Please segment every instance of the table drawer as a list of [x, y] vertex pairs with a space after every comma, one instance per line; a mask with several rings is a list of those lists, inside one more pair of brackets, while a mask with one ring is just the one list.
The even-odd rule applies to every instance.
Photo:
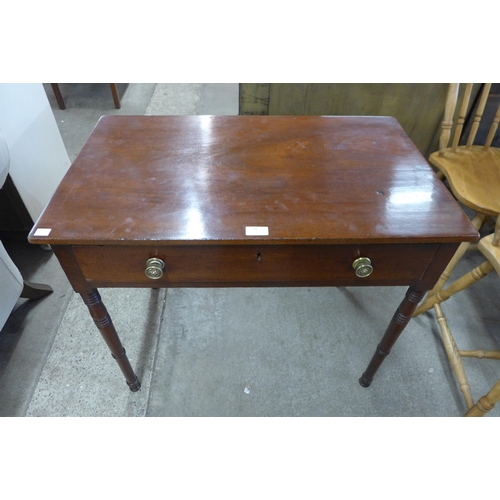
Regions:
[[[438, 247], [436, 244], [406, 245], [241, 245], [131, 246], [75, 246], [74, 251], [86, 279], [94, 286], [154, 287], [185, 286], [305, 286], [356, 285], [405, 285], [418, 282], [426, 271]], [[353, 261], [359, 257], [369, 257], [373, 267], [372, 275], [358, 279], [352, 266]], [[150, 279], [145, 275], [146, 261], [153, 257], [160, 259], [164, 262], [163, 276], [158, 279]]]

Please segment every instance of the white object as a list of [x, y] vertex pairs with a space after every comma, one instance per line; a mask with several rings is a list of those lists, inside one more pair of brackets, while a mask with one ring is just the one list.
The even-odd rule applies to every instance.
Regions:
[[6, 180], [9, 170], [9, 162], [10, 164], [9, 156], [10, 158], [8, 147], [0, 132], [0, 187], [1, 189]]
[[3, 327], [14, 307], [21, 294], [24, 285], [22, 277], [18, 269], [10, 258], [1, 242], [0, 243], [0, 329]]
[[[24, 285], [22, 277], [19, 271], [7, 253], [2, 243], [0, 241], [0, 330], [1, 330], [20, 296]], [[2, 187], [9, 171], [9, 151], [5, 141], [0, 133], [0, 188]]]
[[268, 236], [269, 234], [269, 228], [266, 226], [246, 226], [245, 228], [245, 232], [246, 236]]
[[51, 228], [37, 228], [34, 234], [34, 236], [47, 236], [50, 234], [51, 230]]
[[8, 84], [2, 83], [0, 87], [0, 132], [5, 140], [10, 154], [10, 164], [9, 173], [18, 192], [32, 219], [36, 221], [49, 201], [70, 165], [70, 160], [64, 145], [45, 91], [42, 84]]

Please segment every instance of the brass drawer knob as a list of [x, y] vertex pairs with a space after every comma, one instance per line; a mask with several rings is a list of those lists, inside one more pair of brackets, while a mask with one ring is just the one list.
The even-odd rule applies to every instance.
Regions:
[[156, 258], [151, 258], [147, 260], [145, 273], [148, 278], [153, 279], [160, 279], [163, 275], [163, 270], [165, 266], [164, 262], [160, 259]]
[[370, 259], [365, 257], [360, 257], [353, 262], [352, 266], [355, 270], [356, 276], [362, 278], [368, 277], [372, 274], [373, 270]]

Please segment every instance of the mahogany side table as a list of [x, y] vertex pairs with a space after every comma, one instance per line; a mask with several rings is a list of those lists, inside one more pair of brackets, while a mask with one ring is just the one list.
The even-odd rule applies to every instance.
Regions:
[[30, 243], [51, 245], [74, 290], [81, 295], [132, 392], [141, 387], [99, 294], [98, 287], [151, 287], [366, 286], [408, 285], [408, 290], [359, 382], [369, 387], [373, 376], [408, 322], [420, 299], [432, 288], [461, 242], [478, 240], [478, 233], [395, 119], [388, 117], [252, 116], [103, 116], [29, 235]]

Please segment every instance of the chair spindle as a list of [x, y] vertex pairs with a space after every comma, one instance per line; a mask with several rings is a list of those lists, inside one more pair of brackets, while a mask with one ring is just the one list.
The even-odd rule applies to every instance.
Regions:
[[440, 137], [439, 146], [439, 156], [444, 156], [445, 151], [448, 145], [451, 133], [451, 129], [453, 124], [453, 117], [456, 105], [458, 94], [459, 84], [454, 83], [449, 85], [449, 87], [446, 100], [444, 116], [441, 126], [442, 130]]
[[493, 359], [500, 360], [500, 351], [496, 350], [492, 351], [472, 350], [458, 350], [460, 357], [471, 357], [481, 359]]
[[500, 401], [500, 379], [487, 394], [479, 399], [477, 403], [470, 409], [468, 411], [465, 416], [470, 417], [481, 417], [483, 416], [494, 407], [496, 402]]
[[434, 307], [438, 321], [438, 323], [446, 353], [458, 382], [460, 390], [466, 402], [468, 409], [472, 408], [474, 404], [469, 384], [467, 380], [464, 368], [457, 346], [449, 328], [445, 317], [439, 304], [436, 304]]
[[463, 126], [467, 112], [471, 95], [472, 87], [473, 83], [467, 83], [461, 107], [459, 112], [459, 116], [457, 122], [457, 126], [454, 134], [452, 146], [452, 152], [455, 152], [461, 137], [463, 129]]
[[498, 127], [500, 120], [500, 104], [495, 115], [495, 116], [492, 124], [490, 128], [488, 136], [485, 143], [484, 149], [486, 150], [490, 147]]
[[500, 216], [499, 214], [496, 221], [494, 235], [492, 241], [492, 245], [496, 247], [500, 247]]
[[488, 83], [484, 85], [484, 87], [480, 99], [476, 113], [469, 136], [467, 142], [466, 149], [470, 150], [474, 141], [477, 132], [484, 110], [489, 94], [492, 83]]

